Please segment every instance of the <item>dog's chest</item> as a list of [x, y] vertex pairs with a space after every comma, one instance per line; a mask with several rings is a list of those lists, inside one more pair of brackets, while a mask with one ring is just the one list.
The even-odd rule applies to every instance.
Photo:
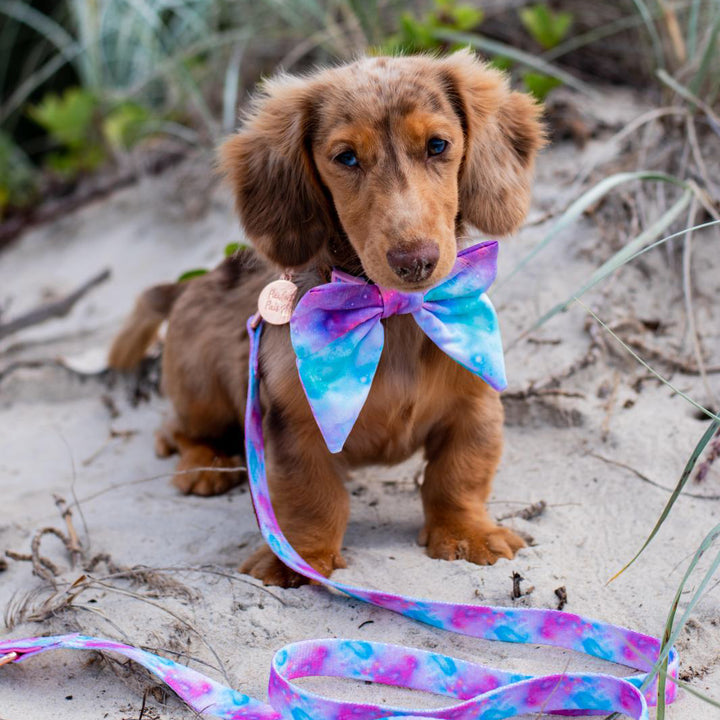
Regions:
[[380, 362], [367, 401], [345, 446], [344, 456], [352, 465], [379, 462], [395, 463], [409, 457], [424, 441], [444, 403], [436, 397], [441, 390], [443, 358], [435, 346], [428, 340], [409, 316], [390, 317], [385, 323], [385, 343]]

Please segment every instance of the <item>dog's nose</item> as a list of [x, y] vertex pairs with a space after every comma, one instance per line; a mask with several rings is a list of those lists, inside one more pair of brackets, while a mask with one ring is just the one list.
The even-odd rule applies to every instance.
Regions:
[[386, 255], [389, 266], [399, 278], [408, 283], [422, 282], [431, 276], [437, 264], [439, 257], [439, 246], [431, 241], [423, 241], [412, 245], [389, 250]]

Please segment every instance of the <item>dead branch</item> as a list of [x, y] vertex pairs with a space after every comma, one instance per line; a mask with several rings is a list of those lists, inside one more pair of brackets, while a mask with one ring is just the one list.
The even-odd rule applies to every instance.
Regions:
[[108, 268], [87, 281], [73, 292], [57, 301], [43, 305], [9, 322], [0, 324], [0, 340], [10, 335], [53, 318], [58, 318], [66, 316], [80, 299], [95, 287], [108, 279], [111, 273]]
[[503, 399], [524, 400], [533, 397], [538, 397], [555, 396], [573, 398], [584, 398], [587, 396], [583, 393], [566, 391], [556, 388], [538, 389], [531, 386], [525, 389], [517, 391], [507, 391], [503, 393]]

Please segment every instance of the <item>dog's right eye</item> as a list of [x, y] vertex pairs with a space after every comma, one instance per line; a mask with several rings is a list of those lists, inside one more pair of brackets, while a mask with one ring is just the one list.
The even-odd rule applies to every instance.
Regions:
[[335, 161], [348, 167], [357, 167], [359, 163], [357, 157], [353, 151], [348, 150], [341, 153], [334, 158]]
[[434, 137], [429, 140], [427, 146], [427, 151], [429, 156], [436, 156], [442, 154], [445, 150], [448, 144], [447, 141], [440, 138]]

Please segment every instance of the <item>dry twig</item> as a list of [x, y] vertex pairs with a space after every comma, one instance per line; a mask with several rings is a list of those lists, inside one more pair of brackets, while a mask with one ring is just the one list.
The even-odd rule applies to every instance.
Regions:
[[499, 522], [511, 518], [520, 518], [529, 521], [542, 515], [547, 507], [547, 503], [543, 500], [539, 500], [539, 501], [519, 510], [508, 513], [497, 518]]
[[6, 323], [0, 324], [0, 340], [16, 332], [41, 323], [52, 318], [58, 318], [66, 316], [77, 302], [92, 289], [106, 280], [110, 277], [110, 270], [106, 269], [87, 281], [73, 292], [59, 300], [42, 306]]
[[520, 582], [524, 579], [523, 576], [516, 572], [511, 575], [512, 585], [511, 598], [514, 600], [518, 599], [522, 597], [523, 593], [520, 587]]
[[[656, 482], [633, 467], [625, 463], [611, 459], [596, 453], [590, 452], [590, 456], [609, 464], [625, 469], [631, 472], [642, 481], [669, 493], [673, 493], [675, 489], [667, 487]], [[679, 494], [697, 499], [715, 501], [720, 500], [720, 495], [704, 495], [683, 491]]]
[[61, 514], [61, 516], [65, 521], [68, 533], [66, 546], [71, 556], [72, 568], [77, 567], [82, 561], [84, 553], [78, 536], [72, 521], [72, 513], [65, 500], [56, 493], [53, 497], [56, 505]]

